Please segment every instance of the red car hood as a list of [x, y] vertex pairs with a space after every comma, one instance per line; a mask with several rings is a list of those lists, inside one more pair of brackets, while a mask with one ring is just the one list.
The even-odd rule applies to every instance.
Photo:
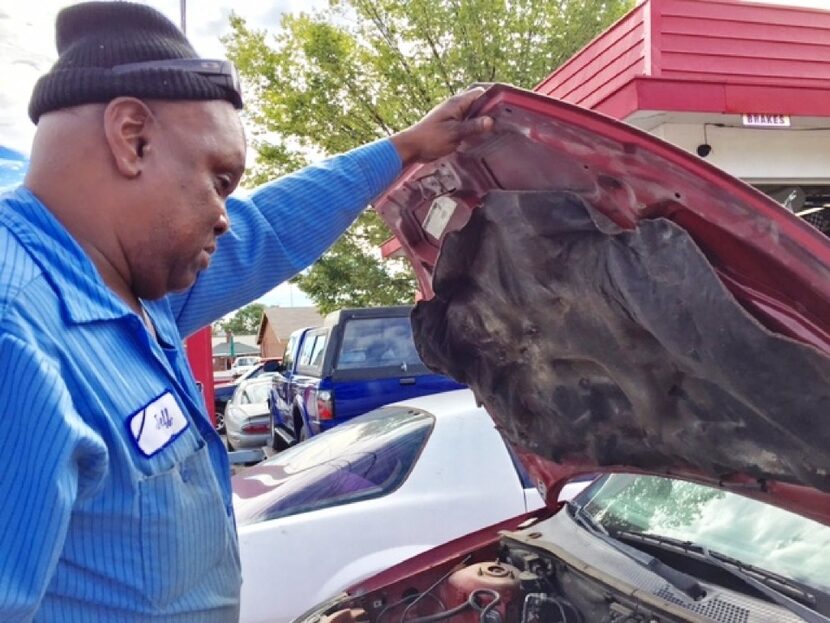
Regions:
[[532, 471], [555, 493], [574, 474], [589, 471], [647, 471], [721, 484], [830, 524], [830, 240], [767, 197], [687, 152], [612, 119], [536, 94], [497, 84], [486, 91], [471, 114], [492, 116], [495, 129], [439, 162], [409, 167], [376, 205], [413, 264], [424, 296], [412, 315], [420, 354], [429, 367], [469, 384], [507, 436], [519, 448]]

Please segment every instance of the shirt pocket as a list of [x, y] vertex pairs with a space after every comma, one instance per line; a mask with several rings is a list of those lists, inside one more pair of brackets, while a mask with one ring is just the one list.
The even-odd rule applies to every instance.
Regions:
[[212, 470], [207, 445], [202, 442], [198, 449], [170, 469], [144, 478], [139, 482], [141, 547], [144, 591], [149, 600], [158, 606], [166, 605], [197, 589], [217, 567], [228, 567], [229, 574], [236, 564], [230, 542], [232, 518], [227, 515], [218, 484]]

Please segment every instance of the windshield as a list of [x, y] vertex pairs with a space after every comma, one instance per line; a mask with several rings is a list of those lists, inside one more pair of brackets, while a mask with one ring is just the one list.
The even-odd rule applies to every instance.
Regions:
[[398, 488], [408, 476], [433, 428], [434, 417], [424, 412], [400, 407], [385, 407], [354, 419], [285, 451], [234, 478], [234, 503], [238, 524], [243, 525], [384, 495]]
[[248, 379], [258, 376], [257, 372], [262, 368], [259, 367], [255, 367], [243, 373], [239, 378], [237, 382], [241, 382]]
[[409, 317], [389, 317], [387, 318], [374, 318], [352, 319], [346, 323], [336, 368], [342, 370], [405, 365], [409, 366], [423, 366], [417, 353], [413, 338], [411, 325]]
[[584, 510], [612, 534], [618, 531], [642, 532], [692, 542], [741, 561], [824, 590], [830, 589], [830, 528], [801, 516], [771, 505], [722, 490], [685, 481], [660, 477], [623, 474], [615, 474], [599, 479], [578, 498]]

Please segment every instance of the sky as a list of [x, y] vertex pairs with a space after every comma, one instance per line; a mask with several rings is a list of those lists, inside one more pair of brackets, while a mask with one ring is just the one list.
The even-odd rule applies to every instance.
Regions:
[[[5, 187], [5, 177], [16, 177], [15, 172], [20, 168], [19, 155], [28, 155], [35, 128], [27, 116], [27, 109], [30, 93], [38, 77], [47, 71], [56, 59], [54, 31], [55, 18], [60, 9], [76, 2], [62, 0], [0, 0], [0, 191]], [[326, 4], [325, 0], [189, 0], [187, 10], [187, 35], [197, 52], [203, 57], [225, 58], [225, 51], [219, 37], [229, 32], [228, 18], [232, 9], [256, 28], [276, 30], [283, 12], [307, 11]], [[311, 301], [295, 286], [285, 283], [267, 294], [259, 300], [268, 305], [293, 306], [313, 305]], [[145, 0], [144, 4], [154, 7], [176, 23], [180, 24], [180, 0]]]
[[[75, 3], [67, 0], [0, 0], [0, 145], [25, 154], [29, 153], [34, 127], [27, 117], [26, 110], [30, 93], [37, 78], [47, 71], [56, 58], [54, 43], [54, 22], [59, 9]], [[229, 31], [228, 18], [232, 10], [244, 18], [254, 27], [275, 30], [283, 13], [317, 8], [327, 5], [327, 0], [189, 0], [187, 12], [187, 34], [198, 53], [205, 57], [224, 57], [224, 48], [219, 38]], [[166, 15], [179, 24], [180, 0], [142, 0]], [[767, 0], [772, 3], [808, 6], [830, 10], [830, 0]]]
[[[48, 70], [56, 58], [54, 39], [54, 21], [59, 10], [76, 2], [62, 0], [0, 0], [0, 145], [25, 155], [29, 153], [35, 127], [29, 120], [26, 111], [30, 94], [37, 78]], [[309, 11], [326, 5], [328, 0], [189, 0], [187, 10], [187, 35], [196, 50], [203, 57], [224, 58], [225, 54], [220, 37], [229, 31], [228, 18], [232, 10], [245, 19], [255, 28], [273, 30], [278, 28], [281, 15], [285, 12]], [[260, 300], [270, 305], [311, 305], [310, 301], [295, 287], [284, 284]], [[144, 0], [144, 3], [154, 7], [176, 22], [180, 23], [180, 0]], [[806, 6], [830, 10], [830, 0], [768, 0], [772, 3]], [[0, 153], [0, 168], [19, 166], [14, 155], [8, 160]], [[0, 187], [3, 182], [0, 170]]]

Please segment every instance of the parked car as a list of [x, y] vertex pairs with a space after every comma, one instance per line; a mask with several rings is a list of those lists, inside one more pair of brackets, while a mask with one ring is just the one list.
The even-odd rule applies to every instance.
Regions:
[[[516, 623], [543, 622], [830, 622], [830, 239], [759, 192], [692, 155], [632, 127], [540, 95], [498, 85], [487, 90], [471, 114], [491, 117], [494, 131], [469, 141], [457, 153], [431, 164], [411, 166], [375, 205], [412, 261], [424, 297], [413, 312], [414, 335], [425, 363], [468, 384], [512, 444], [548, 502], [546, 510], [470, 534], [385, 570], [312, 607], [297, 623], [452, 621]], [[574, 475], [591, 471], [603, 476], [569, 504], [558, 504], [557, 493]]]
[[286, 350], [284, 371], [274, 378], [271, 397], [276, 430], [274, 439], [278, 449], [321, 432], [382, 405], [419, 396], [458, 389], [462, 386], [445, 376], [431, 373], [421, 361], [414, 345], [409, 317], [411, 306], [397, 306], [357, 309], [346, 309], [327, 315], [323, 327], [304, 329], [294, 335]]
[[272, 375], [266, 373], [257, 378], [241, 382], [237, 387], [231, 399], [227, 405], [225, 415], [225, 428], [226, 444], [229, 451], [247, 448], [258, 448], [271, 443], [272, 429], [268, 398]]
[[235, 359], [231, 367], [231, 372], [234, 379], [237, 379], [245, 373], [256, 366], [260, 362], [261, 358], [257, 356], [240, 356]]
[[258, 364], [242, 374], [238, 379], [228, 382], [216, 384], [214, 388], [214, 410], [216, 421], [216, 427], [219, 433], [224, 435], [224, 415], [226, 406], [239, 384], [243, 381], [256, 378], [265, 373], [275, 373], [281, 370], [281, 358], [266, 358], [261, 360]]
[[541, 507], [542, 499], [483, 409], [477, 407], [468, 389], [435, 396], [423, 397], [372, 411], [289, 449], [233, 477], [234, 504], [238, 526], [243, 580], [240, 620], [244, 623], [278, 623], [290, 621], [316, 602], [381, 569], [468, 532]]

